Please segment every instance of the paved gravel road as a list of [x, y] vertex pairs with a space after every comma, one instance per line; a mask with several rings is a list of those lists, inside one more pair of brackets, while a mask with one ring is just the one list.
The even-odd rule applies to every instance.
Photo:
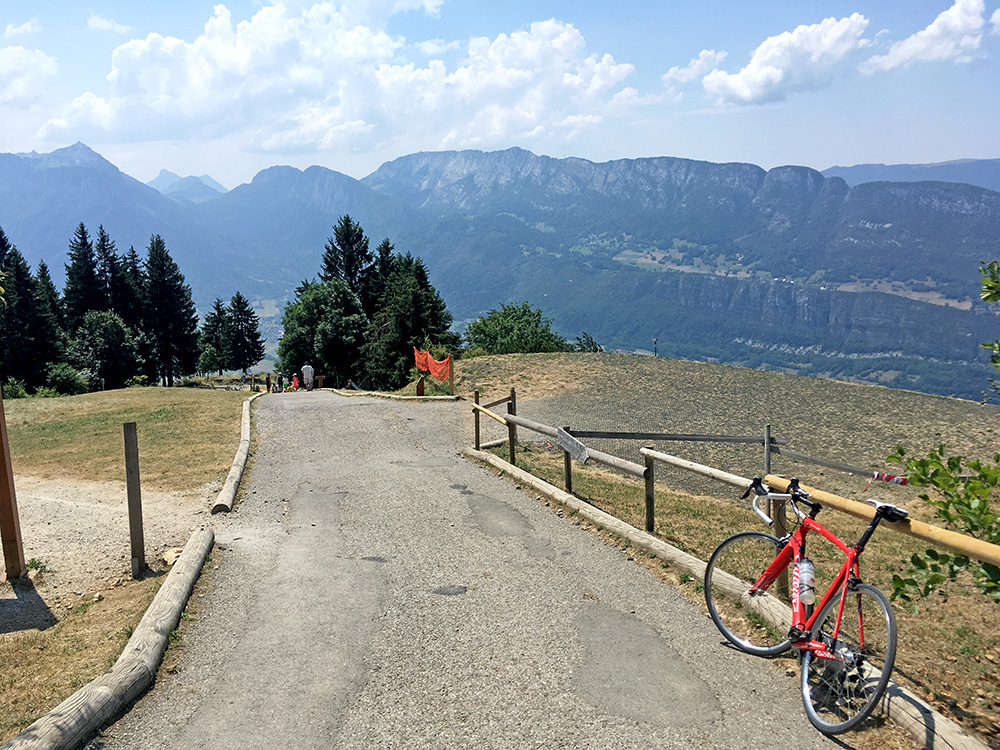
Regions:
[[468, 403], [403, 403], [314, 392], [266, 396], [254, 404], [260, 443], [239, 511], [217, 519], [214, 583], [198, 621], [190, 624], [178, 673], [162, 674], [155, 689], [89, 748], [422, 748], [426, 747], [731, 748], [833, 745], [807, 725], [793, 679], [761, 661], [724, 647], [709, 618], [643, 568], [511, 484], [457, 455], [472, 433]]

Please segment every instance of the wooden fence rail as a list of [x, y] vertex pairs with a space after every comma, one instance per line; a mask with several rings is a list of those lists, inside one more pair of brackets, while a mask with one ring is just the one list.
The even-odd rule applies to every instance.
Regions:
[[[754, 444], [763, 445], [765, 441], [763, 437], [718, 435], [628, 432], [572, 430], [570, 434], [580, 439], [610, 439], [656, 441], [658, 442], [675, 441], [709, 442]], [[782, 439], [772, 438], [770, 442], [772, 446], [777, 445], [784, 445], [786, 441]]]
[[[587, 447], [586, 451], [587, 459], [609, 466], [644, 481], [646, 511], [645, 523], [646, 531], [652, 532], [654, 527], [655, 491], [654, 464], [658, 462], [689, 471], [726, 483], [742, 490], [750, 485], [751, 479], [644, 447], [639, 450], [646, 463], [642, 465]], [[884, 522], [886, 527], [932, 544], [986, 563], [1000, 565], [1000, 546], [915, 520], [909, 519], [894, 523]], [[480, 411], [508, 425], [512, 465], [516, 440], [514, 428], [518, 426], [555, 439], [559, 437], [559, 429], [509, 412], [504, 418], [479, 405], [478, 401], [472, 406], [478, 420]], [[827, 507], [868, 521], [873, 517], [874, 509], [870, 506], [816, 489], [803, 486], [815, 500]], [[767, 485], [781, 492], [787, 491], [788, 479], [768, 473], [765, 478]], [[564, 447], [564, 466], [566, 491], [572, 492], [571, 458]], [[775, 521], [775, 533], [785, 534], [783, 526], [784, 512], [776, 505], [770, 514]], [[571, 431], [571, 435], [578, 440], [588, 435], [587, 431]], [[868, 474], [865, 470], [848, 467], [853, 473]], [[766, 444], [766, 440], [753, 438], [753, 442]], [[771, 441], [771, 450], [774, 451], [775, 442]], [[505, 403], [505, 399], [495, 403]]]

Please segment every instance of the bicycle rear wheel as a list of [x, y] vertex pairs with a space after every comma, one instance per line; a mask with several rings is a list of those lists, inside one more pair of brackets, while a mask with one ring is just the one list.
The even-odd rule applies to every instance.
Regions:
[[[725, 638], [743, 651], [760, 656], [775, 656], [787, 650], [791, 644], [786, 635], [790, 622], [790, 597], [776, 581], [768, 591], [751, 596], [749, 590], [776, 556], [781, 547], [779, 540], [768, 534], [756, 531], [739, 533], [723, 541], [712, 555], [706, 567], [704, 587], [706, 602], [711, 618]], [[777, 625], [775, 616], [789, 619], [789, 625]]]
[[858, 584], [855, 589], [847, 592], [838, 638], [832, 638], [841, 595], [834, 596], [824, 607], [817, 618], [811, 633], [811, 640], [821, 641], [836, 658], [825, 659], [810, 651], [803, 651], [801, 681], [802, 696], [807, 716], [815, 727], [825, 734], [837, 734], [854, 729], [872, 712], [884, 692], [892, 671], [896, 649], [896, 623], [890, 603], [881, 591], [867, 584]]

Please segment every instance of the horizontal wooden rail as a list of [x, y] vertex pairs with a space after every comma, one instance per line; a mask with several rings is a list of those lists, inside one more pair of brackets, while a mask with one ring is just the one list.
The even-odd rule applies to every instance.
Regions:
[[[725, 443], [746, 443], [763, 445], [764, 437], [716, 435], [655, 433], [631, 432], [592, 431], [578, 430], [573, 429], [570, 433], [575, 437], [582, 439], [617, 439], [630, 440], [673, 441], [714, 442]], [[771, 445], [783, 445], [786, 441], [782, 439], [771, 439]]]
[[[980, 561], [1000, 566], [1000, 546], [970, 537], [961, 533], [944, 529], [912, 519], [907, 519], [894, 523], [883, 521], [889, 528]], [[829, 493], [801, 485], [816, 502], [869, 522], [874, 515], [874, 509], [871, 505], [860, 503]], [[764, 480], [770, 488], [783, 492], [787, 491], [789, 479], [768, 474]]]
[[[646, 479], [648, 469], [644, 466], [597, 450], [588, 448], [589, 459], [594, 461], [617, 469], [635, 477]], [[546, 425], [512, 414], [508, 414], [507, 418], [510, 422], [535, 432], [555, 438], [557, 437], [557, 428]]]
[[[869, 477], [873, 474], [872, 470], [862, 468], [825, 459], [813, 457], [790, 449], [777, 447], [772, 447], [770, 452], [792, 459], [814, 464], [846, 473]], [[779, 445], [776, 441], [772, 441], [773, 446]]]
[[681, 468], [714, 479], [724, 482], [742, 489], [747, 488], [751, 483], [750, 479], [674, 456], [643, 447], [639, 452], [644, 456], [659, 462]]
[[474, 403], [472, 406], [474, 411], [477, 411], [483, 413], [504, 425], [508, 424], [508, 420], [491, 411], [485, 407]]
[[511, 396], [506, 396], [490, 403], [482, 404], [484, 408], [490, 409], [501, 404], [506, 403], [511, 401]]

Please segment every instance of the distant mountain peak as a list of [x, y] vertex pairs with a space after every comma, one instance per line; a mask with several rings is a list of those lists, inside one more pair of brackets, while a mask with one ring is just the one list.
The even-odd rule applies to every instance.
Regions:
[[157, 177], [145, 184], [165, 194], [177, 197], [177, 193], [192, 193], [185, 196], [192, 200], [195, 194], [200, 198], [209, 198], [229, 191], [209, 175], [183, 177], [169, 170], [161, 169]]
[[34, 151], [17, 155], [23, 158], [32, 160], [38, 166], [44, 168], [77, 167], [95, 167], [113, 170], [118, 173], [118, 168], [99, 154], [83, 143], [79, 141], [70, 146], [54, 150], [49, 153], [39, 153]]

